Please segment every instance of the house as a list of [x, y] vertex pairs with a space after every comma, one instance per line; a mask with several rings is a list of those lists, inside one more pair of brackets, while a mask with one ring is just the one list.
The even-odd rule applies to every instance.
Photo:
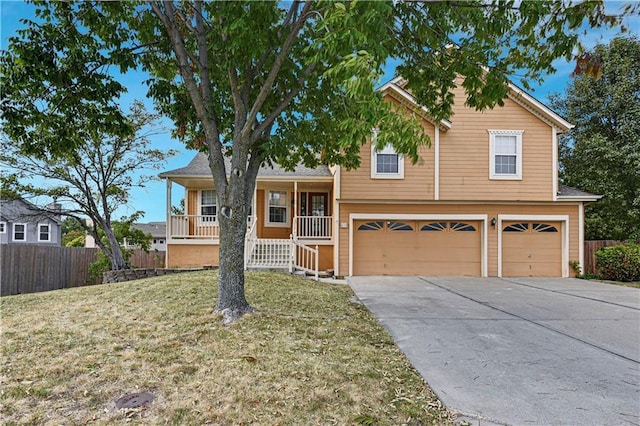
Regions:
[[[0, 244], [22, 244], [61, 245], [61, 230], [62, 222], [59, 215], [44, 212], [39, 208], [31, 203], [21, 198], [13, 198], [9, 199], [0, 199]], [[51, 204], [46, 208], [51, 209], [60, 209], [56, 204]]]
[[[290, 255], [291, 269], [312, 270], [316, 260], [320, 269], [341, 276], [382, 274], [395, 275], [486, 276], [574, 276], [574, 263], [583, 264], [584, 203], [597, 201], [598, 196], [558, 184], [558, 136], [573, 126], [518, 87], [511, 85], [504, 106], [481, 112], [465, 106], [465, 94], [461, 87], [454, 91], [455, 102], [452, 119], [435, 122], [404, 87], [406, 82], [397, 78], [380, 88], [386, 100], [420, 115], [432, 142], [431, 147], [420, 147], [418, 163], [413, 164], [389, 147], [377, 152], [368, 141], [361, 149], [361, 166], [356, 170], [348, 171], [338, 166], [321, 166], [315, 169], [299, 167], [293, 172], [263, 167], [258, 175], [247, 239], [245, 262], [247, 266], [275, 266]], [[173, 183], [185, 188], [185, 215], [172, 215], [168, 205], [167, 220], [167, 266], [217, 265], [218, 235], [215, 189], [205, 154], [200, 153], [185, 167], [160, 174], [167, 181], [167, 196], [170, 201]]]
[[[152, 251], [166, 251], [166, 222], [150, 222], [148, 223], [133, 223], [132, 228], [138, 229], [142, 231], [146, 234], [151, 234], [150, 249]], [[126, 239], [123, 246], [126, 248], [135, 248], [135, 247], [128, 245]]]

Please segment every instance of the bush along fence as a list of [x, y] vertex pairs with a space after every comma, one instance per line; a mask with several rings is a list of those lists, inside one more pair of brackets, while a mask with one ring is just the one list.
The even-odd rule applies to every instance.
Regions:
[[[582, 273], [587, 276], [592, 275], [598, 275], [599, 273], [596, 262], [596, 252], [604, 247], [615, 246], [632, 242], [633, 244], [633, 240], [628, 241], [610, 240], [592, 240], [584, 242], [584, 264]], [[640, 244], [640, 240], [636, 240], [635, 243]]]
[[[0, 296], [29, 293], [98, 284], [100, 283], [100, 278], [92, 280], [89, 275], [89, 265], [97, 259], [99, 248], [80, 248], [25, 244], [2, 244], [0, 248]], [[164, 267], [165, 252], [151, 252], [147, 253], [141, 250], [136, 250], [131, 259], [131, 264], [143, 268], [160, 268]]]

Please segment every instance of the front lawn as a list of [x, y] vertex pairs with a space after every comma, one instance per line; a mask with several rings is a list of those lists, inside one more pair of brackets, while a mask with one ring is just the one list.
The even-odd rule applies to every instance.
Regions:
[[[347, 286], [322, 284], [283, 274], [250, 272], [247, 276], [247, 298], [260, 312], [245, 317], [231, 326], [222, 326], [220, 317], [212, 313], [216, 295], [216, 271], [204, 271], [112, 284], [1, 298], [2, 337], [0, 360], [0, 416], [5, 424], [84, 424], [89, 423], [180, 424], [450, 424], [453, 419], [395, 345], [391, 338], [364, 306], [350, 302], [353, 294]], [[155, 398], [149, 405], [132, 409], [116, 409], [115, 401], [126, 393], [151, 392]]]

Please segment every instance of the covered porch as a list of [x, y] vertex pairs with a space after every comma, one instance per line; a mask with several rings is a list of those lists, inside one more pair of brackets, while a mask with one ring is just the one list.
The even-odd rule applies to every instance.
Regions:
[[[248, 236], [253, 238], [282, 239], [291, 238], [316, 244], [333, 243], [334, 223], [332, 212], [333, 206], [332, 182], [295, 181], [258, 181], [247, 221]], [[206, 185], [190, 186], [184, 187], [184, 214], [176, 214], [176, 207], [168, 203], [167, 222], [167, 244], [174, 242], [185, 243], [190, 241], [196, 244], [206, 242], [219, 242], [218, 207], [212, 180]], [[173, 181], [167, 178], [167, 201], [173, 198]]]

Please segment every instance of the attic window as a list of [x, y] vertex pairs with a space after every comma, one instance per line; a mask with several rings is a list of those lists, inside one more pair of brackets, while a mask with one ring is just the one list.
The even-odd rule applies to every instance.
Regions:
[[387, 145], [381, 150], [377, 150], [372, 145], [371, 172], [371, 178], [378, 179], [404, 179], [404, 159], [402, 155], [397, 153], [391, 145]]
[[501, 180], [522, 180], [522, 134], [525, 132], [521, 130], [488, 130], [490, 138], [490, 161], [489, 173], [490, 179]]

